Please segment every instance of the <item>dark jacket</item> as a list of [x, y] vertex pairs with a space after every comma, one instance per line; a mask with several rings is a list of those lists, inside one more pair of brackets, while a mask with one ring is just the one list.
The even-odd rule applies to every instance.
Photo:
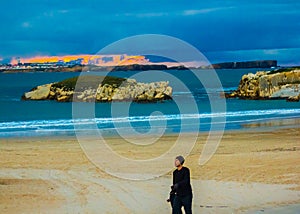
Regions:
[[176, 169], [176, 170], [173, 171], [173, 187], [177, 187], [174, 190], [178, 196], [183, 196], [187, 195], [192, 194], [192, 190], [190, 182], [190, 172], [188, 168], [186, 167], [182, 167], [181, 170]]

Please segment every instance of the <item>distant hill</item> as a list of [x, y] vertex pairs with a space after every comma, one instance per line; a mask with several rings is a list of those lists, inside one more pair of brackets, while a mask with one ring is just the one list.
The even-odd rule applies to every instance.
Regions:
[[277, 61], [275, 60], [256, 60], [258, 61], [253, 61], [235, 62], [226, 62], [222, 63], [212, 64], [212, 67], [215, 69], [234, 69], [251, 68], [266, 68], [277, 67]]

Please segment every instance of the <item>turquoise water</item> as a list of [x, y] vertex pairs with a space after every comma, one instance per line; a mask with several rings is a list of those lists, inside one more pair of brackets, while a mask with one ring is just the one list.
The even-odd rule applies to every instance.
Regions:
[[[243, 100], [233, 99], [225, 100], [219, 96], [223, 90], [228, 91], [236, 89], [243, 74], [257, 71], [253, 69], [244, 69], [242, 70], [216, 70], [217, 75], [223, 85], [210, 84], [215, 81], [205, 76], [212, 70], [196, 71], [201, 72], [201, 82], [193, 73], [188, 71], [164, 71], [165, 75], [152, 75], [147, 72], [145, 74], [136, 72], [112, 72], [107, 75], [123, 77], [133, 77], [142, 82], [148, 82], [162, 80], [168, 80], [173, 88], [173, 95], [174, 101], [166, 101], [162, 103], [150, 103], [146, 104], [132, 103], [81, 103], [76, 105], [82, 108], [81, 115], [74, 115], [74, 105], [70, 103], [60, 103], [53, 101], [21, 101], [20, 98], [23, 93], [38, 85], [62, 80], [71, 77], [80, 75], [80, 73], [24, 73], [8, 74], [0, 73], [0, 137], [31, 136], [74, 135], [74, 121], [81, 124], [88, 124], [92, 121], [103, 134], [116, 135], [118, 130], [134, 130], [140, 133], [146, 133], [151, 130], [162, 129], [167, 133], [171, 133], [195, 131], [207, 131], [212, 129], [222, 129], [224, 124], [225, 129], [241, 129], [244, 124], [277, 119], [300, 118], [300, 103], [287, 102], [283, 100]], [[221, 108], [212, 109], [212, 102]], [[84, 113], [91, 108], [94, 112], [90, 114]], [[219, 106], [226, 104], [226, 111]], [[208, 83], [204, 88], [202, 80]]]

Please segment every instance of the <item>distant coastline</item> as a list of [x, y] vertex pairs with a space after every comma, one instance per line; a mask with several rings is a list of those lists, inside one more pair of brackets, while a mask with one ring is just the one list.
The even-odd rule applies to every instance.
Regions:
[[6, 73], [31, 72], [75, 72], [100, 71], [98, 72], [105, 71], [135, 71], [158, 70], [177, 70], [200, 69], [226, 69], [261, 68], [274, 68], [278, 67], [276, 60], [258, 60], [254, 61], [234, 62], [226, 62], [213, 64], [205, 66], [197, 67], [198, 68], [192, 67], [186, 67], [183, 65], [169, 67], [163, 64], [136, 64], [124, 65], [108, 66], [86, 65], [79, 64], [69, 65], [58, 65], [54, 63], [49, 64], [41, 63], [34, 63], [30, 64], [30, 63], [15, 65], [7, 65], [0, 67], [0, 72]]
[[279, 65], [277, 65], [277, 60], [255, 60], [257, 61], [252, 61], [234, 62], [226, 62], [222, 63], [212, 64], [212, 67], [215, 69], [234, 69], [251, 68], [275, 68]]

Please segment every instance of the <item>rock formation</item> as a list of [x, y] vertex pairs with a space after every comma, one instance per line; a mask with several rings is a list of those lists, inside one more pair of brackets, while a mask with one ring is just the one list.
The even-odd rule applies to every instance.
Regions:
[[23, 100], [55, 100], [61, 102], [68, 102], [72, 101], [83, 102], [109, 102], [116, 101], [153, 102], [161, 101], [171, 99], [172, 95], [172, 89], [169, 85], [169, 82], [165, 81], [148, 83], [140, 83], [133, 79], [123, 79], [119, 78], [118, 81], [120, 82], [113, 82], [116, 78], [110, 76], [110, 81], [104, 81], [99, 84], [95, 85], [95, 80], [88, 87], [86, 79], [84, 86], [79, 84], [75, 87], [77, 79], [72, 79], [72, 81], [65, 80], [60, 83], [52, 83], [44, 85], [39, 86], [24, 94], [22, 97]]
[[300, 69], [296, 69], [290, 70], [288, 69], [284, 70], [285, 69], [271, 72], [262, 71], [255, 73], [257, 74], [250, 73], [243, 76], [240, 82], [237, 90], [232, 92], [225, 95], [228, 98], [254, 99], [286, 99], [289, 101], [299, 101], [300, 97]]
[[48, 98], [51, 91], [50, 88], [51, 90], [51, 84], [45, 84], [47, 85], [42, 85], [35, 88], [31, 91], [24, 94], [24, 99], [39, 100], [47, 99]]

